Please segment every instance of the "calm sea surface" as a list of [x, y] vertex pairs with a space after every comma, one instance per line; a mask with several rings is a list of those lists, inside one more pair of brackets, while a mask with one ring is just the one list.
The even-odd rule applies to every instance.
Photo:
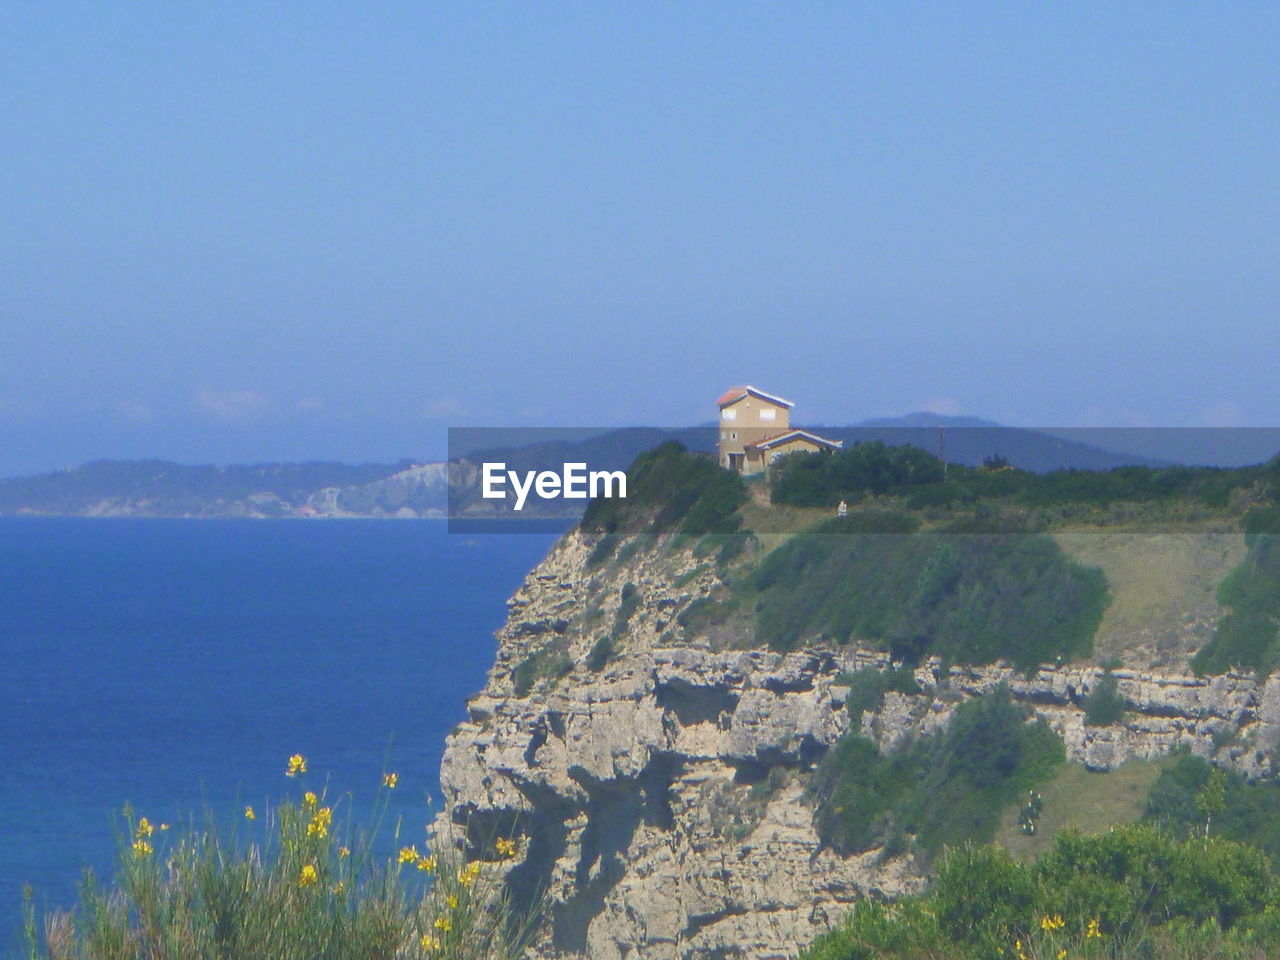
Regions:
[[[420, 842], [429, 795], [438, 795], [438, 768], [444, 737], [464, 716], [464, 698], [480, 688], [495, 651], [492, 633], [504, 620], [506, 599], [551, 544], [551, 536], [509, 535], [450, 536], [438, 522], [185, 521], [0, 519], [0, 956], [11, 944], [24, 882], [34, 886], [38, 904], [69, 904], [83, 867], [110, 875], [119, 812], [126, 802], [153, 821], [180, 821], [209, 809], [224, 823], [238, 819], [245, 803], [261, 804], [328, 785], [330, 797], [350, 792], [357, 810], [370, 808], [384, 769], [400, 773], [391, 816], [402, 816], [410, 837]], [[307, 756], [311, 769], [303, 785], [282, 776], [288, 756], [297, 751]]]

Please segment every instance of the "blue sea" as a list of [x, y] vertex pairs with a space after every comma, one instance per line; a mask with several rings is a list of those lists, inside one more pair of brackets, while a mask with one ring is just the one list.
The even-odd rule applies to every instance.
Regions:
[[[0, 519], [0, 954], [6, 951], [20, 911], [22, 885], [32, 885], [38, 905], [70, 905], [84, 867], [109, 877], [124, 804], [155, 822], [178, 823], [211, 812], [224, 825], [240, 818], [245, 804], [261, 806], [309, 788], [351, 798], [357, 812], [373, 807], [384, 770], [400, 774], [388, 822], [401, 818], [410, 841], [422, 842], [445, 736], [465, 715], [465, 698], [482, 687], [508, 597], [553, 541], [548, 535], [452, 535], [434, 521], [261, 521]], [[284, 777], [287, 759], [298, 752], [309, 760], [305, 784]]]

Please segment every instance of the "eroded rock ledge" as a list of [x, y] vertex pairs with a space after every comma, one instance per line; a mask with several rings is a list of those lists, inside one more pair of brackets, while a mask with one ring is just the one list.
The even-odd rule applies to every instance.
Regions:
[[[716, 588], [716, 573], [686, 554], [643, 550], [598, 572], [589, 567], [590, 542], [570, 535], [531, 573], [513, 599], [488, 684], [469, 704], [469, 717], [448, 739], [441, 774], [445, 802], [435, 828], [483, 856], [497, 833], [520, 841], [507, 877], [518, 897], [546, 890], [552, 919], [537, 945], [539, 956], [586, 954], [593, 958], [791, 957], [861, 896], [898, 896], [923, 884], [910, 858], [882, 862], [878, 851], [844, 859], [820, 843], [804, 786], [814, 763], [849, 727], [841, 674], [889, 666], [885, 655], [871, 652], [716, 650], [676, 628], [679, 611]], [[1103, 673], [1094, 667], [1046, 666], [1030, 677], [1005, 666], [942, 669], [932, 662], [916, 670], [917, 683], [932, 696], [886, 694], [880, 711], [862, 716], [863, 732], [888, 749], [913, 730], [942, 727], [958, 703], [1005, 683], [1062, 735], [1070, 758], [1096, 769], [1111, 769], [1131, 757], [1156, 757], [1182, 746], [1255, 777], [1269, 777], [1280, 730], [1280, 681], [1233, 675], [1209, 678], [1118, 669], [1114, 673], [1129, 709], [1123, 724], [1087, 727], [1081, 705]], [[618, 633], [616, 657], [596, 671], [585, 665], [592, 645], [618, 607], [618, 589], [625, 581], [643, 599]], [[515, 668], [548, 643], [557, 643], [572, 672], [516, 695]]]

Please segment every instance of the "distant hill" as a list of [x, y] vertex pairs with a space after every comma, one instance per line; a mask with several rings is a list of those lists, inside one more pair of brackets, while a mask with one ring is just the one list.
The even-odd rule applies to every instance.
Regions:
[[176, 517], [441, 517], [445, 513], [446, 487], [443, 463], [351, 464], [321, 462], [225, 466], [187, 465], [158, 460], [138, 461], [102, 460], [54, 473], [0, 480], [0, 515]]
[[977, 466], [987, 457], [1000, 456], [1016, 467], [1036, 472], [1067, 468], [1101, 470], [1133, 465], [1157, 467], [1172, 465], [1173, 460], [1146, 455], [1126, 447], [1106, 446], [1099, 442], [1115, 438], [1105, 429], [1077, 437], [1068, 432], [1052, 432], [1005, 426], [975, 417], [951, 417], [928, 413], [915, 413], [900, 417], [868, 420], [850, 427], [817, 427], [817, 432], [834, 439], [844, 440], [846, 444], [876, 440], [892, 445], [912, 444], [953, 463]]
[[[203, 517], [310, 517], [438, 518], [449, 512], [447, 471], [444, 463], [351, 464], [318, 462], [221, 466], [181, 464], [158, 460], [102, 460], [51, 473], [0, 480], [0, 515]], [[1263, 461], [1280, 449], [1280, 431], [1251, 429], [1176, 430], [1100, 429], [1037, 430], [1004, 426], [978, 418], [915, 413], [901, 417], [870, 420], [848, 426], [811, 426], [815, 431], [847, 444], [877, 440], [893, 445], [913, 444], [952, 463], [974, 466], [996, 455], [1018, 468], [1039, 472], [1063, 468], [1105, 470], [1127, 465], [1164, 466], [1176, 462], [1235, 466]], [[594, 469], [624, 469], [640, 453], [672, 438], [694, 451], [715, 452], [718, 427], [709, 424], [682, 429], [635, 427], [593, 433], [586, 430], [477, 430], [450, 449], [464, 466], [500, 459], [517, 471], [547, 469], [569, 461], [587, 462]], [[469, 492], [465, 512], [483, 516], [486, 506]]]

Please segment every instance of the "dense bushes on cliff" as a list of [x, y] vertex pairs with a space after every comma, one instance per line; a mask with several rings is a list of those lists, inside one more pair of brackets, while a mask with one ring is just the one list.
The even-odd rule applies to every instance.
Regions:
[[775, 503], [787, 503], [799, 506], [833, 506], [842, 499], [856, 500], [866, 493], [880, 494], [920, 484], [941, 482], [943, 478], [943, 464], [939, 459], [914, 446], [888, 446], [879, 440], [859, 444], [831, 453], [795, 454], [781, 459], [776, 463], [771, 496]]
[[928, 893], [892, 902], [861, 900], [841, 924], [802, 953], [803, 960], [916, 960], [923, 957], [963, 960], [998, 957], [1032, 960], [1169, 958], [1173, 960], [1260, 960], [1280, 949], [1280, 904], [1276, 876], [1267, 857], [1252, 848], [1220, 838], [1181, 839], [1148, 826], [1131, 825], [1094, 837], [1068, 831], [1058, 836], [1051, 851], [1033, 864], [1019, 864], [998, 848], [965, 846], [948, 851]]
[[602, 498], [593, 500], [586, 509], [581, 524], [583, 531], [610, 533], [657, 533], [675, 531], [696, 535], [733, 532], [741, 523], [736, 511], [746, 500], [746, 489], [741, 477], [720, 467], [706, 455], [691, 453], [677, 441], [670, 441], [638, 456], [627, 471], [627, 497], [623, 499]]
[[1029, 788], [1045, 779], [1066, 756], [1062, 742], [1041, 719], [1030, 723], [1028, 710], [1015, 702], [1004, 686], [986, 696], [958, 706], [946, 730], [917, 738], [909, 747], [883, 754], [854, 728], [824, 757], [809, 786], [817, 805], [816, 822], [822, 839], [846, 855], [883, 843], [896, 850], [911, 834], [922, 849], [935, 854], [945, 846], [971, 840], [991, 840], [1003, 810]]
[[1202, 834], [1207, 830], [1213, 835], [1256, 846], [1275, 860], [1280, 857], [1280, 784], [1270, 781], [1250, 783], [1234, 771], [1224, 771], [1195, 756], [1182, 755], [1163, 771], [1151, 789], [1145, 818], [1181, 835]]
[[1101, 571], [1071, 562], [1052, 539], [1043, 535], [950, 535], [946, 534], [882, 535], [908, 532], [914, 528], [909, 515], [860, 511], [822, 525], [815, 533], [797, 535], [766, 557], [755, 576], [757, 627], [760, 638], [776, 649], [788, 650], [819, 636], [840, 643], [855, 639], [880, 643], [898, 658], [914, 662], [935, 653], [952, 662], [985, 663], [1004, 658], [1026, 669], [1059, 656], [1066, 658], [1087, 654], [1107, 602], [1106, 580]]
[[1219, 621], [1213, 638], [1197, 653], [1192, 667], [1200, 674], [1225, 672], [1233, 667], [1253, 669], [1260, 674], [1270, 673], [1280, 662], [1280, 543], [1276, 538], [1280, 527], [1280, 507], [1252, 510], [1244, 519], [1247, 554], [1243, 562], [1223, 580], [1218, 589], [1218, 601], [1229, 610]]
[[831, 453], [797, 453], [781, 459], [775, 468], [772, 496], [774, 502], [803, 506], [835, 506], [841, 499], [853, 503], [872, 493], [906, 495], [912, 508], [975, 504], [984, 501], [1008, 501], [1032, 508], [1074, 503], [1104, 506], [1120, 503], [1146, 503], [1183, 499], [1218, 508], [1227, 506], [1234, 491], [1252, 490], [1273, 500], [1280, 496], [1280, 457], [1261, 465], [1238, 468], [1124, 466], [1108, 470], [1064, 469], [1038, 473], [1001, 466], [999, 458], [993, 458], [983, 468], [950, 463], [944, 474], [942, 461], [917, 447], [889, 446], [874, 440]]

